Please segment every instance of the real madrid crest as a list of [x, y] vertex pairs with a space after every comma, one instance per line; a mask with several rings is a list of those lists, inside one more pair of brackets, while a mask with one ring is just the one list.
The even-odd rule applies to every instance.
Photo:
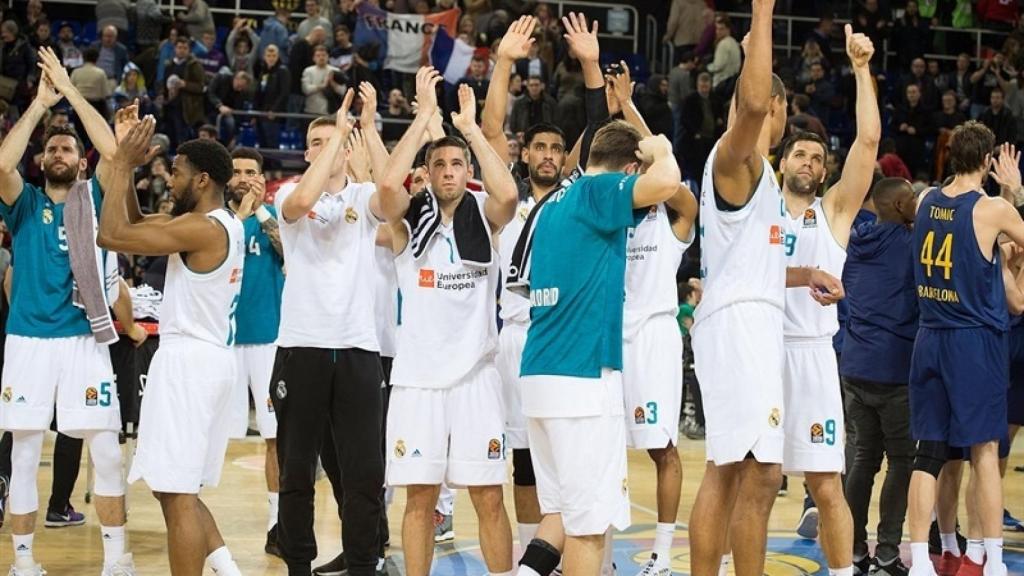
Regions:
[[287, 390], [285, 381], [281, 380], [277, 382], [276, 390], [276, 394], [279, 399], [284, 399], [287, 395]]
[[397, 458], [403, 457], [406, 453], [406, 448], [404, 440], [400, 439], [396, 441], [394, 453]]
[[781, 411], [777, 408], [772, 408], [768, 419], [769, 423], [772, 428], [776, 428], [780, 425], [781, 421]]
[[355, 224], [358, 220], [358, 214], [354, 208], [348, 207], [345, 212], [345, 216], [344, 217], [346, 222], [350, 224]]
[[53, 213], [52, 209], [47, 207], [42, 210], [42, 220], [44, 224], [51, 224], [53, 221]]

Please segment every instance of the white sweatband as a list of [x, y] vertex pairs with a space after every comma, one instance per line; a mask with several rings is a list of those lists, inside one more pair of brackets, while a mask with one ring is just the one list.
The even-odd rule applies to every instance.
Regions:
[[263, 223], [273, 217], [271, 213], [267, 210], [265, 206], [261, 205], [255, 210], [255, 215], [259, 223]]

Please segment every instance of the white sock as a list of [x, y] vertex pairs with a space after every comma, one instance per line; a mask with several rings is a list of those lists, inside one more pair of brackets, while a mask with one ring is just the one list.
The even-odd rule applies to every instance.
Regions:
[[830, 576], [853, 576], [853, 568], [852, 564], [846, 568], [834, 569], [829, 568], [829, 572]]
[[214, 551], [207, 557], [207, 561], [214, 573], [223, 576], [241, 576], [241, 573], [230, 552], [226, 546], [222, 546]]
[[721, 576], [725, 576], [728, 572], [728, 567], [732, 560], [732, 553], [726, 553], [722, 557], [718, 574]]
[[541, 576], [540, 574], [528, 566], [524, 564], [520, 564], [516, 573], [516, 576]]
[[510, 570], [510, 571], [498, 573], [492, 572], [488, 572], [492, 576], [515, 576], [516, 573], [515, 570]]
[[1003, 538], [984, 538], [983, 543], [986, 559], [986, 569], [991, 568], [993, 572], [985, 572], [988, 573], [1001, 575], [1003, 568]]
[[33, 560], [33, 542], [34, 534], [20, 535], [12, 534], [12, 538], [15, 558], [28, 558], [29, 560]]
[[668, 561], [669, 557], [675, 530], [675, 524], [658, 522], [656, 525], [656, 530], [653, 551], [661, 561]]
[[983, 540], [979, 540], [969, 539], [967, 543], [967, 548], [966, 552], [967, 556], [974, 564], [981, 565], [984, 561], [985, 548]]
[[268, 499], [269, 507], [267, 531], [269, 532], [277, 523], [279, 507], [279, 493], [275, 492], [268, 492]]
[[121, 526], [111, 527], [101, 526], [101, 536], [104, 552], [104, 567], [109, 568], [119, 561], [124, 554], [125, 542], [125, 526]]
[[525, 551], [530, 542], [532, 541], [536, 534], [539, 524], [522, 523], [520, 522], [517, 526], [520, 547], [522, 551]]
[[912, 566], [915, 567], [931, 566], [931, 562], [928, 549], [928, 543], [926, 542], [916, 543], [918, 542], [912, 542], [910, 546], [911, 548], [911, 558]]
[[948, 551], [956, 557], [960, 557], [961, 555], [955, 533], [945, 534], [947, 533], [940, 533], [940, 537], [942, 545], [942, 552], [944, 553]]

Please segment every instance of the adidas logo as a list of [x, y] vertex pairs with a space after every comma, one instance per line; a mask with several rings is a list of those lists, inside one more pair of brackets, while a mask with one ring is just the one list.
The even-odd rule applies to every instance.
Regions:
[[23, 544], [21, 544], [17, 546], [16, 551], [27, 551], [30, 549], [28, 545]]
[[107, 540], [109, 540], [113, 537], [109, 534], [107, 533], [103, 533], [105, 534], [102, 534], [102, 539]]

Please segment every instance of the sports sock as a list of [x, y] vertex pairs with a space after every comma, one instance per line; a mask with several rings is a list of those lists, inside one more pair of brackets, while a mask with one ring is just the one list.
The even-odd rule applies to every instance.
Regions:
[[524, 564], [520, 564], [516, 573], [516, 576], [542, 576], [532, 568]]
[[267, 531], [269, 531], [277, 524], [277, 520], [279, 507], [279, 493], [275, 492], [268, 492], [268, 499], [269, 507]]
[[979, 540], [969, 539], [968, 541], [966, 553], [967, 557], [975, 564], [980, 565], [984, 562], [985, 549], [983, 540]]
[[104, 565], [107, 569], [112, 566], [124, 555], [125, 541], [125, 526], [121, 526], [111, 527], [101, 526], [101, 535], [104, 552]]
[[830, 568], [829, 571], [830, 576], [853, 576], [853, 566], [851, 565], [845, 568], [835, 569], [834, 570]]
[[732, 560], [732, 554], [728, 553], [723, 555], [720, 563], [719, 572], [718, 571], [719, 576], [725, 576], [728, 572], [728, 567]]
[[912, 542], [910, 546], [911, 548], [911, 556], [912, 566], [920, 566], [931, 565], [931, 562], [928, 550], [928, 542]]
[[241, 576], [241, 573], [230, 552], [226, 546], [222, 546], [214, 551], [207, 557], [207, 561], [214, 573], [220, 576]]
[[944, 533], [940, 533], [940, 537], [942, 546], [942, 552], [944, 553], [948, 551], [956, 557], [960, 557], [961, 554], [955, 533], [948, 534]]
[[675, 524], [658, 522], [656, 525], [656, 530], [653, 551], [662, 561], [668, 561], [669, 557], [675, 530]]
[[[986, 559], [986, 573], [991, 574], [1002, 575], [1003, 566], [1003, 538], [984, 538], [983, 543]], [[991, 567], [991, 571], [987, 570]]]
[[12, 537], [15, 559], [24, 558], [33, 559], [33, 544], [34, 534], [18, 535], [12, 533]]
[[518, 523], [517, 528], [520, 546], [522, 551], [525, 552], [526, 548], [533, 539], [536, 534], [539, 524], [522, 523]]

